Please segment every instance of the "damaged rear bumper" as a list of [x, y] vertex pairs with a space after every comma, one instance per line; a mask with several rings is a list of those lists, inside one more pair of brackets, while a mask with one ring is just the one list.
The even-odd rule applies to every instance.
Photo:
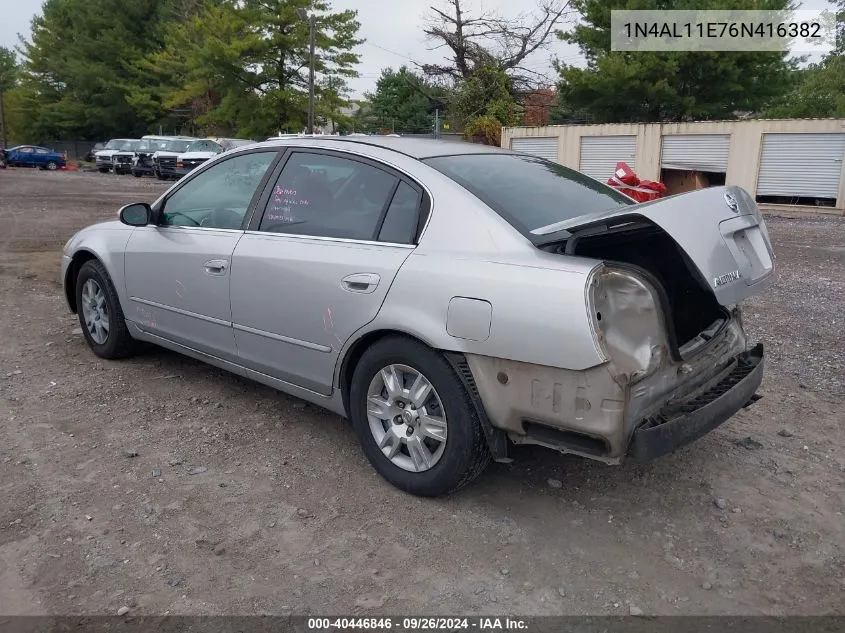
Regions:
[[687, 401], [671, 405], [650, 417], [635, 431], [627, 454], [638, 462], [647, 461], [669, 453], [701, 437], [726, 421], [742, 408], [752, 401], [762, 381], [764, 366], [763, 345], [759, 344], [752, 349], [737, 356], [732, 364], [711, 387]]

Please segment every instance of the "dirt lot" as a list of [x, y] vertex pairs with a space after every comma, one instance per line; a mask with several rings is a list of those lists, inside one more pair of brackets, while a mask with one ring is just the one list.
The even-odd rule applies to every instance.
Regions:
[[376, 475], [365, 460], [350, 429], [341, 419], [294, 399], [169, 352], [154, 349], [124, 363], [101, 361], [89, 352], [56, 282], [59, 249], [74, 231], [94, 221], [112, 218], [121, 203], [155, 198], [163, 186], [154, 180], [85, 173], [52, 173], [8, 169], [0, 177], [0, 614], [112, 614], [125, 604], [138, 614], [368, 613], [563, 614], [791, 614], [845, 613], [845, 387], [842, 368], [845, 363], [845, 220], [770, 218], [781, 275], [775, 289], [746, 308], [749, 328], [768, 345], [768, 372], [759, 402], [695, 444], [647, 466], [608, 467], [537, 449], [518, 449], [513, 465], [494, 464], [476, 483], [447, 499], [423, 500], [398, 492]]

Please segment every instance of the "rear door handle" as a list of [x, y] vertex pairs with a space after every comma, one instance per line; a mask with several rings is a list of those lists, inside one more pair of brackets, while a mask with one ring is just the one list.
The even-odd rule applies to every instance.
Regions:
[[205, 262], [204, 267], [206, 273], [213, 275], [225, 275], [228, 267], [228, 261], [223, 259], [216, 259]]
[[373, 273], [356, 273], [348, 276], [342, 279], [342, 285], [345, 290], [358, 293], [372, 293], [377, 287], [380, 281], [380, 275]]

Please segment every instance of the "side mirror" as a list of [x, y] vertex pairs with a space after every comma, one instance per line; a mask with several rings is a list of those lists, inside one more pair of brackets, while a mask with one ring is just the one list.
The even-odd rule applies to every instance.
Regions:
[[152, 211], [150, 205], [146, 203], [134, 203], [125, 206], [120, 209], [119, 214], [120, 221], [125, 224], [136, 227], [148, 225], [152, 215]]

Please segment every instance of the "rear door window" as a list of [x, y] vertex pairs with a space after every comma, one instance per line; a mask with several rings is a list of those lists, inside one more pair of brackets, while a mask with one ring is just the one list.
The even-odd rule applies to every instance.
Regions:
[[365, 162], [328, 154], [304, 152], [293, 152], [275, 182], [259, 227], [259, 231], [312, 236], [367, 240], [377, 240], [380, 225], [399, 183], [399, 178], [386, 171]]

